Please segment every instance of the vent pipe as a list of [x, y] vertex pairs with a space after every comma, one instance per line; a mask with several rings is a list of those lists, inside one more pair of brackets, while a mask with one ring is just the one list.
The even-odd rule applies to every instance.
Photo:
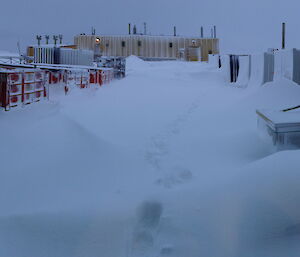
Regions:
[[147, 33], [147, 25], [145, 21], [144, 23], [144, 35], [148, 34]]
[[201, 27], [201, 32], [200, 30], [201, 34], [201, 38], [204, 38], [204, 29], [202, 25]]
[[217, 38], [216, 26], [214, 26], [214, 38]]
[[50, 37], [49, 35], [45, 35], [46, 43], [48, 46]]
[[128, 26], [128, 34], [131, 35], [131, 23], [129, 23]]
[[177, 35], [176, 26], [174, 26], [174, 37], [178, 36]]
[[137, 29], [136, 25], [134, 25], [133, 30], [133, 34], [136, 35], [137, 33]]
[[53, 36], [54, 43], [55, 47], [57, 44], [58, 36], [54, 35]]
[[38, 42], [39, 47], [42, 39], [42, 36], [38, 35], [37, 34], [36, 38]]
[[60, 34], [59, 37], [60, 44], [62, 44], [63, 36], [64, 35]]

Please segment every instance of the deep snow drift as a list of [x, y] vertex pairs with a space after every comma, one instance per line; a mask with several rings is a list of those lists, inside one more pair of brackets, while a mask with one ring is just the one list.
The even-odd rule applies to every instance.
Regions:
[[226, 83], [223, 73], [206, 64], [200, 63], [168, 62], [148, 63], [131, 56], [128, 60], [128, 77], [97, 90], [73, 90], [68, 97], [52, 92], [49, 102], [28, 106], [8, 112], [0, 112], [1, 127], [0, 171], [0, 256], [28, 257], [103, 256], [110, 257], [177, 256], [196, 257], [203, 256], [254, 257], [299, 256], [300, 222], [299, 150], [274, 153], [272, 148], [260, 139], [257, 132], [255, 109], [260, 108], [281, 109], [299, 104], [300, 87], [286, 79], [260, 86], [253, 81], [248, 88], [235, 88]]

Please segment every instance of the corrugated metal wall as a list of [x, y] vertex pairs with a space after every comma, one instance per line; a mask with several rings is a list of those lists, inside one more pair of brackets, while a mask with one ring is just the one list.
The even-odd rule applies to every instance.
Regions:
[[82, 50], [84, 49], [79, 50], [63, 48], [61, 48], [60, 51], [60, 64], [76, 65], [80, 65], [91, 66], [93, 62], [94, 56], [94, 55], [93, 51], [87, 50]]
[[[96, 47], [101, 48], [103, 56], [117, 56], [126, 57], [132, 55], [147, 58], [157, 58], [176, 59], [180, 48], [185, 48], [191, 46], [193, 41], [195, 41], [197, 46], [201, 47], [202, 61], [208, 61], [208, 54], [219, 54], [219, 39], [213, 38], [208, 38], [204, 39], [200, 38], [191, 38], [168, 36], [158, 36], [138, 35], [116, 36], [105, 36], [83, 35], [79, 35], [74, 38], [74, 43], [81, 49], [87, 49], [95, 51]], [[100, 38], [100, 43], [96, 44], [96, 38]]]
[[36, 63], [59, 64], [78, 65], [82, 65], [91, 66], [94, 60], [94, 52], [90, 50], [76, 49], [67, 48], [47, 47], [34, 47], [34, 62]]

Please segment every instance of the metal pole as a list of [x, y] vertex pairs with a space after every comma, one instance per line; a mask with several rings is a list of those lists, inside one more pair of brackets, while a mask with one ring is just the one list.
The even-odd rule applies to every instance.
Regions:
[[285, 49], [285, 38], [286, 34], [285, 36], [286, 32], [286, 24], [284, 23], [282, 23], [282, 49]]

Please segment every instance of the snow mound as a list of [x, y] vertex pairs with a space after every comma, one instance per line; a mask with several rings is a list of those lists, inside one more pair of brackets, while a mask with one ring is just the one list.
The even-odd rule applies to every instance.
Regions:
[[149, 64], [138, 57], [133, 55], [126, 58], [126, 65], [127, 71], [130, 71], [138, 69], [143, 69], [149, 66]]

